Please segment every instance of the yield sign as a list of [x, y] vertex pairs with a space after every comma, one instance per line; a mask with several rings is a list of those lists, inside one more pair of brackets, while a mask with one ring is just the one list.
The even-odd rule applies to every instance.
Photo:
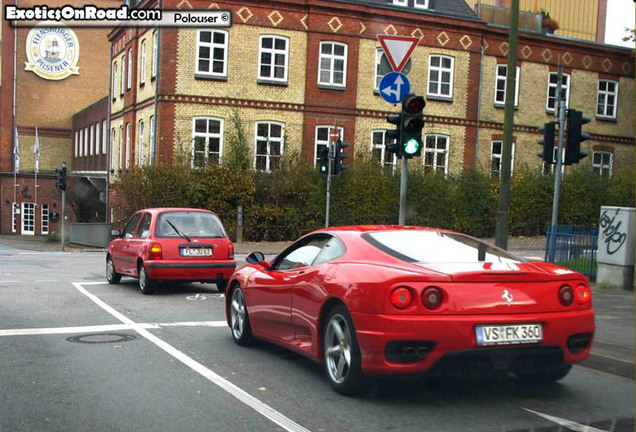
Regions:
[[383, 34], [385, 35], [377, 35], [378, 40], [379, 40], [393, 70], [399, 72], [403, 69], [415, 48], [419, 42], [420, 39], [415, 37], [390, 35]]

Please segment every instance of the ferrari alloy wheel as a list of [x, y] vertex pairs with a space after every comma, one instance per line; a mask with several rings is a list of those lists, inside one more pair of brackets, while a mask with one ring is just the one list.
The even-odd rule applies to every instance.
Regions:
[[236, 286], [232, 291], [230, 308], [231, 326], [232, 335], [234, 340], [238, 345], [245, 346], [250, 345], [253, 341], [247, 308], [244, 295], [240, 287]]
[[361, 391], [363, 378], [361, 370], [361, 360], [353, 323], [349, 313], [344, 306], [337, 306], [328, 315], [323, 333], [323, 344], [324, 364], [328, 380], [334, 389], [339, 393], [347, 395], [356, 394]]
[[106, 267], [106, 272], [107, 280], [109, 284], [119, 284], [119, 283], [121, 279], [121, 275], [116, 272], [114, 266], [114, 264], [110, 256], [107, 258]]
[[138, 271], [139, 277], [139, 286], [142, 293], [146, 295], [154, 294], [154, 283], [147, 275], [144, 264], [140, 262]]

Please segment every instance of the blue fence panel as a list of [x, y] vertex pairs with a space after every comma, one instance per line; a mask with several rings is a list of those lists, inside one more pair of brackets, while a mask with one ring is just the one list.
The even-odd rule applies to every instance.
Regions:
[[546, 244], [545, 261], [561, 265], [584, 274], [591, 280], [595, 280], [596, 276], [596, 257], [598, 237], [598, 228], [567, 225], [557, 225], [555, 226], [548, 226]]

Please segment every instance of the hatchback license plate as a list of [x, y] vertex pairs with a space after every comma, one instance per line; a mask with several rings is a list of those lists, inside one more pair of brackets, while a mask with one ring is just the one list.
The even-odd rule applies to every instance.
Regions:
[[210, 248], [182, 248], [181, 251], [181, 256], [187, 257], [202, 256], [211, 256], [212, 254], [212, 249]]
[[517, 325], [480, 325], [475, 328], [477, 345], [500, 345], [530, 343], [537, 343], [542, 341], [542, 326], [539, 324], [521, 324]]

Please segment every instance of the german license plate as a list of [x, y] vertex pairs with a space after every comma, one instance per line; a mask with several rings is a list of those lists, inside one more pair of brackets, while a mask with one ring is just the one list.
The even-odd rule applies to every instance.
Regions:
[[539, 324], [521, 324], [517, 325], [479, 325], [475, 328], [477, 345], [504, 345], [513, 344], [536, 343], [542, 341], [542, 326]]
[[181, 256], [186, 257], [211, 256], [212, 254], [212, 249], [210, 248], [181, 248]]

